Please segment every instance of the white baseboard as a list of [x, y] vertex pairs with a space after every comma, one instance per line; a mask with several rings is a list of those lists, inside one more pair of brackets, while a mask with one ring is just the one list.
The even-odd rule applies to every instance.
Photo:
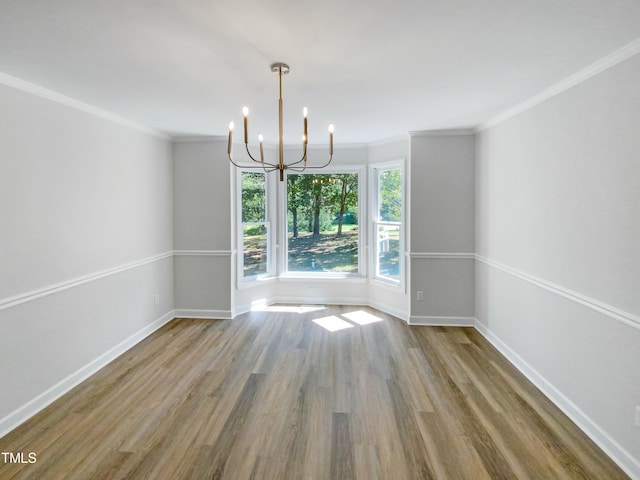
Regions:
[[389, 306], [385, 304], [378, 302], [369, 300], [367, 304], [371, 307], [398, 318], [408, 323], [409, 323], [409, 315], [407, 311], [403, 311], [394, 307]]
[[243, 305], [235, 307], [232, 308], [231, 315], [234, 320], [237, 316], [238, 316], [248, 312], [252, 310], [252, 305], [248, 304], [249, 305]]
[[232, 319], [232, 312], [228, 310], [221, 310], [199, 309], [177, 309], [173, 311], [175, 318], [182, 318], [205, 319]]
[[368, 299], [365, 297], [319, 297], [309, 296], [289, 297], [275, 296], [273, 303], [284, 304], [305, 304], [314, 305], [318, 304], [323, 305], [368, 305]]
[[[269, 299], [263, 303], [267, 305], [272, 305], [277, 303], [288, 304], [301, 304], [314, 305], [318, 304], [325, 305], [365, 305], [379, 310], [385, 313], [396, 317], [407, 322], [408, 320], [408, 313], [399, 309], [377, 302], [361, 298], [340, 299], [340, 301], [334, 298], [306, 297], [287, 297], [280, 297], [273, 299]], [[247, 304], [235, 307], [233, 310], [233, 318], [236, 318], [237, 316], [251, 311], [255, 305]]]
[[132, 335], [97, 358], [53, 386], [0, 420], [0, 438], [12, 430], [33, 416], [115, 359], [174, 318], [174, 311], [170, 311], [155, 321]]
[[484, 337], [548, 398], [566, 415], [618, 465], [633, 479], [640, 480], [640, 461], [635, 458], [612, 438], [595, 422], [560, 391], [540, 374], [484, 325], [476, 320], [475, 327]]
[[473, 317], [447, 316], [421, 316], [413, 315], [409, 317], [408, 325], [427, 326], [446, 326], [469, 327], [473, 327], [476, 323], [476, 319]]

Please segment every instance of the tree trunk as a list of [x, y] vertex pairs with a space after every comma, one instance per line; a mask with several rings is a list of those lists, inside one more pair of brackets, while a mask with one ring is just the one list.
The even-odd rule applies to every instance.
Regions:
[[320, 193], [317, 193], [314, 200], [313, 209], [313, 236], [320, 236], [320, 219], [321, 201], [321, 197]]
[[342, 229], [346, 205], [347, 187], [346, 181], [342, 180], [342, 185], [340, 205], [340, 210], [338, 218], [338, 228], [337, 232], [336, 237], [340, 237], [342, 234]]
[[292, 213], [293, 233], [293, 238], [298, 238], [299, 231], [298, 230], [298, 215], [297, 208], [293, 208], [295, 209], [292, 209]]

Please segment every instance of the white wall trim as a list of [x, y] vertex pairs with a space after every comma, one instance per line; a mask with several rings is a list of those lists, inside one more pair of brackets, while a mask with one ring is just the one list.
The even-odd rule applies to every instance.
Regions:
[[635, 40], [564, 79], [525, 101], [509, 109], [483, 124], [478, 127], [477, 131], [482, 131], [492, 127], [549, 99], [624, 61], [640, 52], [640, 37]]
[[404, 134], [398, 135], [390, 137], [383, 139], [372, 141], [366, 144], [366, 146], [371, 147], [375, 147], [382, 146], [395, 143], [398, 143], [402, 141], [408, 141], [410, 137], [409, 132]]
[[476, 323], [476, 319], [473, 317], [445, 316], [427, 316], [411, 315], [408, 322], [409, 325], [424, 326], [441, 326], [464, 327], [474, 327]]
[[45, 287], [2, 299], [0, 299], [0, 311], [10, 308], [56, 293], [75, 287], [116, 274], [170, 257], [174, 254], [170, 251], [129, 263], [71, 279]]
[[[232, 319], [234, 319], [238, 316], [249, 312], [252, 310], [253, 305], [249, 304], [243, 304], [245, 305], [241, 305], [233, 307], [232, 306], [231, 316], [232, 314]], [[268, 300], [265, 304], [270, 305], [271, 304]]]
[[410, 324], [410, 318], [408, 312], [399, 309], [395, 307], [390, 306], [386, 304], [375, 300], [369, 299], [367, 305], [378, 310], [395, 317], [406, 322], [406, 323]]
[[424, 136], [428, 137], [439, 136], [460, 136], [475, 135], [477, 132], [476, 128], [471, 127], [467, 128], [457, 128], [449, 129], [431, 130], [427, 130], [409, 131], [409, 136], [414, 137], [420, 137]]
[[171, 138], [172, 142], [177, 143], [195, 143], [218, 142], [228, 142], [228, 137], [219, 135], [194, 135], [190, 136], [172, 136]]
[[174, 311], [170, 311], [124, 340], [78, 370], [0, 420], [0, 437], [2, 437], [69, 391], [138, 343], [174, 318]]
[[174, 256], [207, 256], [230, 257], [232, 253], [230, 250], [173, 250], [122, 265], [100, 271], [82, 276], [16, 295], [0, 299], [0, 311], [4, 310], [56, 293], [116, 274]]
[[[306, 298], [278, 297], [277, 301], [272, 298], [267, 299], [265, 305], [282, 304], [296, 304], [319, 305], [339, 305], [362, 306], [368, 306], [390, 315], [398, 318], [408, 323], [409, 318], [408, 313], [380, 302], [362, 299], [352, 298], [342, 302], [330, 301], [325, 298], [317, 298], [306, 297]], [[233, 311], [233, 318], [251, 311], [254, 305], [250, 304], [246, 304], [235, 307]]]
[[18, 78], [0, 72], [0, 84], [14, 88], [46, 99], [89, 114], [129, 128], [165, 140], [170, 140], [171, 137], [159, 131], [125, 118], [106, 111], [94, 106], [80, 101]]
[[177, 318], [208, 319], [215, 319], [228, 320], [233, 318], [231, 310], [223, 310], [201, 309], [175, 309], [174, 312], [174, 317]]
[[342, 283], [366, 283], [368, 278], [357, 274], [328, 273], [323, 274], [311, 273], [310, 274], [300, 273], [286, 273], [273, 278], [282, 283], [296, 283], [327, 282], [329, 283], [339, 281]]
[[488, 328], [476, 319], [474, 326], [483, 336], [547, 397], [559, 408], [590, 438], [617, 464], [629, 475], [633, 478], [640, 479], [640, 462], [621, 446], [596, 423], [558, 389], [540, 374]]
[[171, 253], [176, 256], [212, 256], [229, 257], [233, 254], [231, 250], [175, 250]]
[[580, 304], [595, 311], [634, 328], [640, 329], [640, 317], [629, 312], [624, 311], [618, 308], [595, 299], [528, 274], [524, 272], [476, 254], [476, 259], [492, 267], [517, 277], [546, 290], [556, 294]]
[[411, 259], [473, 259], [477, 256], [473, 253], [458, 253], [436, 252], [409, 252], [408, 254]]
[[280, 296], [276, 296], [271, 303], [282, 304], [297, 304], [320, 305], [345, 305], [349, 306], [356, 305], [365, 306], [369, 305], [368, 299], [364, 297], [328, 297], [306, 296], [292, 296], [288, 297]]

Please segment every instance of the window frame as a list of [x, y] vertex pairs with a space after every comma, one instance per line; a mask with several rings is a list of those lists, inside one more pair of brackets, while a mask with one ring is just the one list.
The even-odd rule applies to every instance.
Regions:
[[[274, 245], [275, 235], [275, 228], [273, 228], [272, 213], [274, 209], [272, 190], [272, 182], [271, 175], [263, 171], [255, 169], [246, 169], [238, 168], [236, 178], [236, 233], [238, 252], [236, 262], [237, 282], [238, 288], [275, 277]], [[244, 227], [252, 225], [265, 225], [267, 229], [266, 240], [267, 267], [265, 272], [249, 276], [244, 276]], [[248, 173], [264, 175], [265, 181], [264, 196], [265, 194], [265, 220], [261, 222], [243, 222], [242, 209], [243, 211], [242, 196], [242, 181], [244, 173]]]
[[[278, 210], [280, 227], [279, 231], [278, 260], [279, 278], [314, 279], [365, 279], [367, 274], [366, 247], [366, 236], [368, 229], [366, 223], [367, 202], [366, 195], [366, 166], [352, 165], [325, 167], [321, 170], [305, 172], [285, 172], [285, 178], [283, 182], [278, 182], [279, 190], [279, 206]], [[287, 204], [288, 192], [288, 174], [295, 175], [358, 174], [358, 205], [357, 209], [358, 215], [358, 264], [356, 272], [343, 273], [339, 272], [306, 272], [288, 271], [288, 208]]]
[[[406, 174], [405, 163], [403, 159], [393, 160], [393, 161], [370, 164], [369, 169], [370, 175], [369, 179], [370, 191], [370, 237], [371, 241], [370, 252], [370, 260], [371, 282], [396, 290], [404, 292], [406, 283], [405, 239], [406, 231]], [[379, 171], [399, 170], [401, 177], [401, 222], [386, 221], [379, 218], [380, 208], [379, 185]], [[399, 269], [398, 280], [379, 274], [380, 242], [378, 242], [378, 230], [380, 225], [386, 225], [399, 226]]]

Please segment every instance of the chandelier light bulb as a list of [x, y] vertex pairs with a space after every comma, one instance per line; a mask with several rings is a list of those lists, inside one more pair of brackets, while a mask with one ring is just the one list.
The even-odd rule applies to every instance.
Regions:
[[261, 134], [258, 135], [259, 143], [260, 162], [264, 165], [264, 160], [263, 141], [263, 135]]
[[249, 111], [248, 107], [244, 106], [242, 110], [244, 117], [244, 143], [248, 145], [248, 119]]
[[304, 130], [303, 137], [303, 145], [306, 146], [308, 141], [307, 125], [308, 121], [307, 118], [308, 114], [308, 110], [305, 106], [303, 109], [303, 118], [304, 116], [303, 125], [303, 132]]
[[331, 157], [333, 154], [333, 139], [334, 125], [332, 124], [330, 124], [328, 128], [329, 134], [329, 153]]
[[228, 154], [230, 158], [232, 147], [232, 134], [234, 127], [234, 123], [232, 120], [229, 124], [229, 128], [228, 147]]

